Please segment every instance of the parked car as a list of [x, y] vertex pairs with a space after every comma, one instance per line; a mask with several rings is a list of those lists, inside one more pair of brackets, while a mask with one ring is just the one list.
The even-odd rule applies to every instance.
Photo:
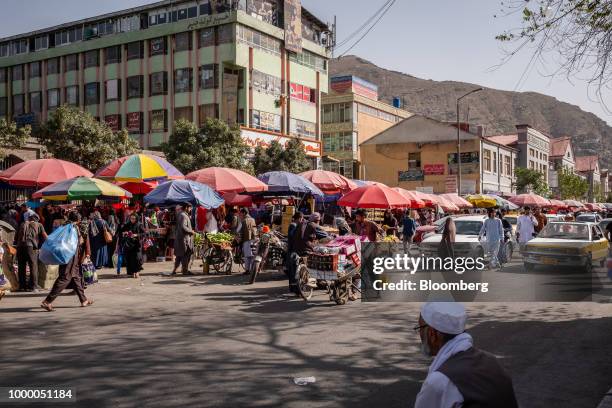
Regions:
[[609, 244], [598, 225], [590, 222], [551, 222], [537, 236], [526, 244], [523, 251], [525, 269], [529, 271], [540, 265], [545, 266], [568, 266], [579, 267], [590, 273], [594, 264], [598, 263], [603, 266], [607, 257]]
[[610, 222], [612, 222], [612, 218], [605, 218], [601, 220], [598, 225], [604, 234], [605, 237], [605, 232], [607, 227]]
[[545, 214], [548, 223], [553, 222], [562, 221], [560, 222], [565, 221], [564, 216], [559, 214]]
[[601, 222], [603, 218], [598, 214], [596, 213], [581, 213], [583, 214], [579, 214], [576, 218], [576, 222], [580, 222], [597, 223]]

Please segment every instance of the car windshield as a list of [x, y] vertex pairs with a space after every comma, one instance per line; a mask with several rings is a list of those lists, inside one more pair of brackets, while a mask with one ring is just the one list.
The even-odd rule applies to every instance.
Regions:
[[465, 221], [455, 220], [456, 230], [456, 235], [478, 235], [482, 226], [482, 221]]
[[589, 230], [587, 225], [563, 223], [550, 223], [539, 233], [538, 238], [549, 238], [573, 240], [589, 240]]
[[579, 215], [576, 219], [576, 221], [587, 222], [594, 222], [596, 217], [593, 215]]

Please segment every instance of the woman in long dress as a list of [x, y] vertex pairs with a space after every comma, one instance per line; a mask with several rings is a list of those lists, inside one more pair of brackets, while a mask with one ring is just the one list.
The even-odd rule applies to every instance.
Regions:
[[126, 267], [128, 275], [138, 279], [139, 273], [142, 269], [142, 263], [141, 240], [144, 234], [144, 229], [139, 221], [136, 213], [132, 213], [125, 224], [121, 227], [120, 234], [120, 242], [123, 258], [123, 262]]
[[54, 311], [52, 304], [64, 289], [74, 289], [74, 292], [78, 297], [82, 307], [86, 307], [91, 305], [95, 302], [85, 296], [80, 268], [84, 258], [90, 254], [90, 247], [88, 234], [83, 234], [79, 226], [81, 219], [80, 214], [76, 212], [71, 212], [68, 217], [68, 222], [72, 223], [78, 234], [78, 242], [76, 253], [67, 264], [59, 266], [59, 274], [49, 294], [41, 304], [41, 307], [49, 312]]
[[89, 231], [91, 250], [92, 254], [91, 259], [96, 269], [100, 269], [108, 264], [108, 253], [107, 244], [105, 238], [105, 231], [108, 231], [108, 224], [102, 218], [100, 212], [96, 210], [93, 213]]

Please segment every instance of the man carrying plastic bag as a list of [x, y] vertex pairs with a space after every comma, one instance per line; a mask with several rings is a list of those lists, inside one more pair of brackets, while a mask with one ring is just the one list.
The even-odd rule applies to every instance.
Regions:
[[68, 216], [68, 224], [58, 229], [51, 234], [41, 249], [40, 259], [47, 264], [59, 264], [59, 274], [49, 294], [41, 304], [42, 308], [48, 311], [55, 311], [51, 304], [64, 289], [73, 289], [78, 297], [82, 307], [86, 307], [93, 304], [93, 300], [88, 300], [84, 293], [80, 271], [83, 261], [90, 253], [88, 234], [82, 234], [79, 230], [78, 225], [81, 218], [79, 213], [75, 212], [71, 212]]

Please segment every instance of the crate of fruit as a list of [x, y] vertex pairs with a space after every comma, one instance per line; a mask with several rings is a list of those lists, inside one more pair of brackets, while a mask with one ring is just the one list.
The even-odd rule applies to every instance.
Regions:
[[308, 256], [307, 264], [308, 268], [310, 268], [322, 271], [337, 271], [338, 267], [339, 254], [322, 254], [314, 253]]

